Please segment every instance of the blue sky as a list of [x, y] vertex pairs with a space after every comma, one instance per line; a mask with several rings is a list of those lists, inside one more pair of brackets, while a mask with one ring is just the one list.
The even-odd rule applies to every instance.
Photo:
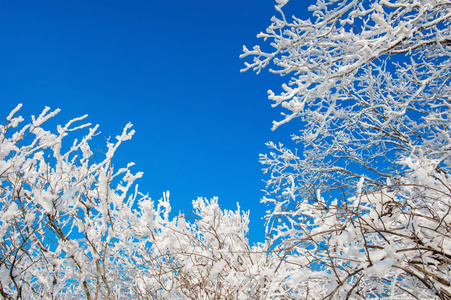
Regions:
[[19, 103], [25, 104], [20, 115], [26, 117], [48, 106], [62, 109], [57, 121], [62, 124], [75, 117], [88, 114], [88, 121], [100, 125], [101, 134], [96, 141], [103, 146], [104, 137], [119, 135], [125, 123], [132, 122], [136, 131], [133, 140], [123, 144], [115, 160], [117, 168], [132, 160], [135, 164], [134, 171], [144, 171], [144, 177], [138, 181], [141, 191], [150, 194], [154, 200], [161, 198], [163, 191], [170, 190], [173, 210], [177, 211], [190, 208], [192, 199], [202, 196], [207, 197], [218, 196], [222, 208], [235, 209], [237, 201], [244, 210], [251, 210], [251, 236], [254, 241], [263, 241], [263, 217], [267, 207], [259, 203], [264, 185], [258, 154], [266, 152], [265, 141], [285, 141], [296, 127], [283, 126], [275, 132], [270, 131], [272, 119], [280, 119], [280, 110], [272, 108], [267, 96], [267, 89], [279, 90], [283, 79], [266, 71], [257, 76], [254, 72], [239, 73], [245, 62], [239, 58], [243, 45], [251, 47], [257, 43], [256, 35], [270, 24], [270, 18], [276, 14], [273, 0], [181, 1], [137, 1], [97, 0], [66, 1], [46, 0], [34, 1], [0, 1], [0, 112], [2, 119]]

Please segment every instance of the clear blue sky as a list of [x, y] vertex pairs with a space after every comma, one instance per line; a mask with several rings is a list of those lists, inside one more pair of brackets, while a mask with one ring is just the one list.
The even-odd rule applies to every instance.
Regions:
[[122, 146], [115, 161], [118, 168], [130, 161], [136, 162], [135, 171], [144, 171], [144, 177], [138, 181], [141, 191], [150, 194], [154, 200], [160, 199], [163, 191], [170, 190], [173, 210], [178, 211], [191, 207], [191, 200], [201, 196], [207, 197], [218, 196], [222, 208], [235, 209], [237, 201], [244, 210], [251, 210], [251, 237], [260, 242], [263, 238], [263, 217], [267, 207], [259, 203], [264, 185], [258, 154], [267, 151], [264, 142], [286, 140], [295, 129], [286, 126], [274, 132], [270, 131], [272, 119], [280, 119], [280, 110], [272, 108], [266, 94], [268, 89], [279, 90], [282, 79], [266, 71], [257, 76], [254, 72], [240, 73], [244, 61], [239, 58], [244, 44], [251, 47], [257, 43], [256, 35], [270, 24], [270, 18], [276, 14], [273, 0], [234, 0], [152, 1], [82, 0], [78, 1], [34, 0], [0, 0], [0, 115], [4, 118], [19, 102], [25, 105], [20, 115], [27, 117], [47, 106], [63, 109], [57, 120], [62, 124], [74, 117], [89, 114], [88, 121], [100, 125], [101, 135], [96, 139], [102, 146], [105, 137], [118, 135], [126, 123], [131, 122], [137, 132], [132, 140]]

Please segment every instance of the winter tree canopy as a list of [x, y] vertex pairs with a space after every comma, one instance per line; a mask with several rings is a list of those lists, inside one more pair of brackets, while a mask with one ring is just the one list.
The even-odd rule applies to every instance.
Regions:
[[132, 172], [133, 162], [118, 169], [112, 161], [119, 146], [132, 138], [134, 132], [130, 123], [116, 138], [107, 140], [105, 150], [93, 151], [99, 127], [84, 122], [87, 116], [76, 118], [52, 131], [48, 124], [60, 111], [47, 108], [27, 121], [20, 114], [21, 105], [17, 106], [0, 126], [0, 294], [5, 299], [350, 299], [377, 298], [404, 299], [451, 299], [451, 101], [450, 96], [451, 68], [451, 1], [364, 0], [318, 1], [310, 6], [311, 18], [304, 20], [288, 14], [296, 1], [276, 0], [277, 15], [264, 33], [260, 33], [264, 46], [245, 47], [242, 57], [248, 60], [244, 69], [258, 72], [271, 65], [271, 72], [290, 77], [279, 93], [268, 91], [274, 107], [283, 107], [282, 118], [273, 123], [274, 130], [286, 123], [299, 124], [299, 131], [292, 136], [300, 151], [269, 141], [270, 153], [261, 155], [267, 186], [262, 202], [270, 206], [266, 220], [266, 242], [251, 246], [247, 238], [249, 215], [238, 207], [235, 211], [221, 209], [217, 199], [198, 198], [192, 202], [192, 211], [185, 215], [172, 213], [168, 192], [155, 202], [134, 183], [143, 173]]
[[[18, 116], [21, 104], [6, 118], [6, 124], [0, 126], [0, 295], [6, 299], [258, 299], [270, 289], [263, 284], [269, 263], [261, 246], [250, 247], [247, 238], [249, 218], [246, 212], [221, 210], [216, 199], [199, 198], [193, 202], [192, 216], [170, 216], [169, 192], [156, 203], [140, 192], [134, 182], [143, 174], [130, 172], [133, 162], [122, 168], [114, 168], [112, 158], [121, 143], [130, 139], [134, 133], [129, 123], [114, 141], [108, 141], [105, 153], [95, 154], [90, 145], [99, 127], [81, 123], [87, 116], [74, 119], [54, 132], [44, 129], [46, 123], [60, 111], [47, 109], [23, 126], [24, 117]], [[87, 129], [87, 134], [81, 139], [67, 143], [68, 134]]]
[[292, 136], [301, 146], [300, 153], [276, 143], [267, 143], [272, 152], [261, 156], [261, 161], [270, 177], [267, 181], [267, 194], [263, 201], [272, 205], [267, 229], [272, 249], [278, 253], [290, 274], [286, 279], [304, 283], [292, 288], [303, 298], [360, 298], [395, 297], [424, 299], [430, 297], [451, 298], [450, 277], [451, 240], [449, 235], [451, 200], [450, 162], [451, 148], [450, 72], [451, 60], [451, 1], [318, 1], [309, 7], [311, 18], [306, 20], [287, 16], [291, 1], [277, 0], [278, 15], [266, 31], [257, 35], [269, 43], [273, 50], [264, 51], [260, 46], [245, 48], [242, 57], [253, 57], [244, 70], [252, 69], [258, 72], [272, 63], [270, 71], [276, 74], [291, 76], [281, 93], [268, 92], [274, 107], [283, 107], [282, 119], [273, 123], [273, 130], [288, 122], [299, 122], [300, 131]]

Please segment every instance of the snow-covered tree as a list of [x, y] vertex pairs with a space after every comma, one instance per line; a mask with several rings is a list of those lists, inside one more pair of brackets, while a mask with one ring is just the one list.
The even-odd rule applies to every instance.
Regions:
[[239, 208], [235, 212], [226, 210], [221, 211], [216, 198], [209, 201], [203, 198], [199, 198], [193, 202], [193, 215], [188, 218], [182, 215], [169, 221], [166, 214], [159, 222], [165, 226], [159, 226], [157, 230], [151, 230], [152, 226], [142, 226], [140, 231], [136, 232], [136, 236], [148, 236], [148, 240], [152, 240], [152, 248], [141, 247], [136, 260], [136, 264], [144, 266], [151, 262], [153, 268], [142, 268], [137, 278], [137, 293], [141, 298], [172, 299], [261, 299], [272, 292], [271, 288], [265, 284], [265, 278], [271, 274], [274, 266], [273, 262], [268, 257], [262, 245], [250, 247], [246, 235], [249, 221], [248, 214], [242, 214]]
[[263, 201], [273, 206], [268, 218], [267, 229], [273, 251], [280, 256], [280, 269], [285, 268], [290, 282], [297, 283], [303, 298], [361, 298], [390, 296], [405, 298], [438, 297], [451, 300], [451, 237], [449, 233], [451, 204], [450, 158], [451, 152], [451, 2], [447, 0], [366, 0], [318, 1], [309, 7], [312, 17], [306, 20], [284, 14], [289, 10], [301, 6], [295, 1], [277, 0], [278, 17], [273, 17], [271, 26], [257, 36], [270, 41], [271, 50], [256, 45], [250, 50], [245, 47], [242, 57], [254, 57], [242, 71], [252, 69], [258, 72], [272, 63], [271, 73], [291, 76], [280, 94], [269, 91], [269, 98], [284, 109], [282, 120], [273, 122], [273, 130], [288, 122], [299, 122], [301, 130], [292, 137], [301, 147], [300, 153], [277, 143], [267, 143], [272, 153], [261, 156], [261, 161], [270, 177], [267, 181], [267, 194]]
[[[5, 299], [259, 299], [274, 288], [264, 284], [273, 265], [261, 246], [250, 247], [247, 237], [249, 215], [240, 211], [221, 210], [216, 199], [208, 200], [201, 198], [194, 201], [192, 217], [172, 216], [168, 192], [156, 203], [139, 191], [134, 183], [143, 173], [131, 174], [132, 163], [116, 171], [111, 161], [120, 144], [131, 138], [134, 132], [129, 123], [115, 142], [107, 141], [107, 152], [94, 154], [89, 143], [98, 132], [98, 126], [79, 124], [86, 116], [72, 120], [52, 133], [44, 128], [45, 123], [60, 111], [47, 108], [37, 117], [33, 116], [30, 123], [22, 125], [24, 119], [17, 115], [21, 104], [8, 115], [4, 125], [0, 125], [0, 295]], [[84, 137], [67, 145], [67, 137], [72, 131], [88, 130]]]

